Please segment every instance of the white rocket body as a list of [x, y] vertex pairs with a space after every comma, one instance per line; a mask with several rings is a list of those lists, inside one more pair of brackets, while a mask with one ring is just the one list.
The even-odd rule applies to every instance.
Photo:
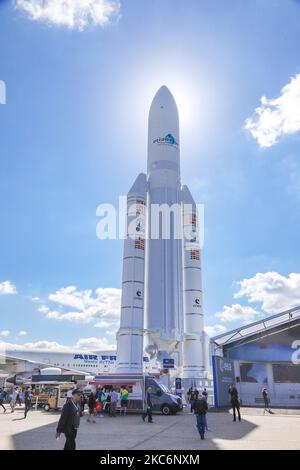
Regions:
[[204, 349], [203, 324], [202, 276], [199, 237], [199, 215], [196, 209], [196, 205], [187, 186], [183, 186], [182, 191], [183, 221], [184, 233], [189, 236], [183, 238], [183, 268], [184, 326], [183, 363], [183, 378], [198, 378], [204, 375]]
[[143, 220], [145, 215], [146, 193], [146, 174], [140, 174], [129, 192], [127, 196], [127, 236], [124, 243], [121, 309], [120, 328], [117, 334], [117, 368], [119, 373], [143, 373], [143, 346], [144, 324], [144, 283], [145, 261], [145, 237]]
[[[150, 110], [148, 128], [148, 155], [147, 176], [140, 174], [128, 195], [128, 208], [127, 222], [137, 214], [130, 212], [130, 205], [138, 200], [143, 202], [146, 218], [140, 238], [146, 240], [144, 245], [133, 240], [129, 235], [124, 244], [122, 299], [121, 322], [118, 334], [118, 372], [136, 372], [142, 370], [143, 351], [155, 357], [162, 369], [164, 359], [175, 358], [176, 374], [186, 379], [195, 379], [203, 377], [205, 362], [203, 324], [202, 291], [198, 217], [195, 203], [187, 187], [181, 187], [180, 173], [179, 122], [177, 107], [174, 99], [167, 87], [162, 86], [154, 97]], [[137, 296], [138, 291], [143, 293]]]
[[154, 210], [156, 205], [162, 209], [170, 209], [175, 203], [180, 207], [181, 201], [180, 166], [179, 135], [179, 121], [177, 108], [173, 97], [166, 87], [162, 87], [154, 98], [150, 110], [148, 128], [148, 155], [147, 178], [148, 183], [147, 200], [147, 230], [145, 276], [146, 295], [145, 300], [145, 327], [147, 331], [148, 344], [154, 343], [158, 350], [160, 361], [168, 357], [178, 343], [183, 340], [182, 291], [182, 243], [180, 238], [176, 240], [175, 235], [180, 227], [181, 221], [162, 212], [158, 218], [153, 215], [160, 212]]

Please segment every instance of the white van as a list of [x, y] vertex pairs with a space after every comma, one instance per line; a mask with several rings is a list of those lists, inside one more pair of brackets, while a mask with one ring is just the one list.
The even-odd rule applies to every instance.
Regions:
[[[160, 412], [165, 415], [174, 414], [182, 410], [182, 401], [180, 397], [171, 393], [167, 387], [156, 379], [152, 377], [140, 374], [114, 374], [104, 375], [96, 375], [93, 380], [88, 383], [96, 388], [102, 388], [105, 390], [109, 390], [113, 388], [120, 389], [124, 386], [126, 387], [129, 393], [127, 411], [144, 412], [144, 404], [145, 392], [148, 387], [151, 387], [151, 398], [154, 412]], [[120, 403], [117, 404], [117, 410], [120, 406]]]

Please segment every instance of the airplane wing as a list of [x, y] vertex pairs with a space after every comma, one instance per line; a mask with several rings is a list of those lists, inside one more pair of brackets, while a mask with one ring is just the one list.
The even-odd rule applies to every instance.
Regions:
[[[26, 373], [39, 374], [41, 369], [50, 367], [54, 367], [52, 364], [46, 363], [38, 362], [26, 359], [18, 358], [17, 357], [0, 354], [0, 371], [5, 373], [6, 372], [12, 374], [21, 374]], [[70, 372], [73, 374], [86, 376], [84, 372], [63, 367], [58, 367], [64, 372]]]

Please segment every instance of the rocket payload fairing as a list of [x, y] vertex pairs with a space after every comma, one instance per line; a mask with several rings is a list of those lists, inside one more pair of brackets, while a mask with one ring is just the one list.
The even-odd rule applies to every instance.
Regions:
[[201, 266], [199, 236], [199, 219], [194, 201], [186, 185], [181, 187], [180, 170], [179, 119], [176, 103], [169, 89], [164, 86], [159, 89], [154, 98], [150, 109], [148, 127], [148, 154], [147, 175], [141, 173], [137, 178], [127, 197], [127, 235], [124, 245], [121, 313], [120, 328], [117, 335], [117, 368], [120, 373], [143, 372], [143, 355], [148, 354], [155, 359], [162, 369], [165, 360], [174, 360], [177, 376], [192, 380], [203, 377], [205, 367], [204, 362], [206, 341], [203, 324]]

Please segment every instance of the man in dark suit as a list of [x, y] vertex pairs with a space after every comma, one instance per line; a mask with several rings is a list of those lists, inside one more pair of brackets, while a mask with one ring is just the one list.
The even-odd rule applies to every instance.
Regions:
[[81, 393], [79, 389], [73, 389], [72, 396], [71, 400], [67, 401], [62, 410], [61, 416], [57, 428], [56, 433], [56, 437], [58, 440], [62, 432], [65, 434], [66, 440], [64, 450], [76, 450], [76, 442], [77, 430], [80, 424], [80, 405]]

